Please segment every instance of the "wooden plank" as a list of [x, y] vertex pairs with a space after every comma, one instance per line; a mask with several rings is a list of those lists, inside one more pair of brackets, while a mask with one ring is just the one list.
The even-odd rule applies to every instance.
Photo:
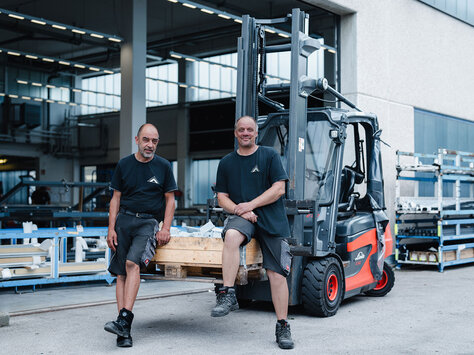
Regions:
[[26, 245], [6, 245], [0, 246], [0, 255], [20, 254], [31, 253], [38, 253], [47, 255], [47, 250], [46, 252], [38, 247], [33, 246], [28, 244]]
[[[27, 264], [32, 264], [34, 259], [32, 256], [26, 257], [12, 257], [2, 258], [2, 256], [0, 256], [0, 266], [14, 264], [18, 264], [22, 263]], [[41, 263], [45, 261], [45, 256], [39, 256]]]
[[153, 261], [157, 263], [165, 263], [194, 264], [213, 265], [220, 266], [222, 263], [222, 251], [200, 250], [185, 250], [157, 249]]
[[[59, 263], [59, 274], [62, 275], [70, 274], [91, 273], [95, 273], [102, 272], [106, 271], [106, 262], [85, 262], [81, 263]], [[51, 272], [51, 268], [50, 264], [45, 266], [40, 266], [34, 269], [28, 268], [9, 268], [13, 279], [16, 275], [16, 277], [39, 276], [49, 276]]]
[[[160, 274], [163, 279], [170, 280], [183, 280], [192, 277], [196, 277], [215, 280], [222, 280], [222, 269], [220, 268], [206, 266], [198, 267], [194, 265], [192, 266], [188, 266], [181, 264], [166, 264], [164, 265], [158, 265], [160, 270]], [[247, 284], [249, 279], [264, 280], [266, 275], [261, 264], [254, 264], [249, 266], [240, 266], [238, 272], [236, 280], [236, 284], [241, 285]]]
[[165, 271], [164, 273], [166, 278], [186, 278], [187, 276], [187, 271], [186, 267], [182, 267], [181, 265], [171, 264], [167, 264], [169, 265], [165, 265]]
[[474, 248], [467, 248], [462, 250], [461, 249], [460, 255], [460, 259], [463, 259], [474, 258]]
[[[151, 260], [156, 263], [176, 263], [189, 265], [193, 264], [208, 265], [213, 265], [217, 266], [222, 264], [222, 257], [223, 241], [219, 238], [187, 237], [172, 237], [170, 241], [167, 245], [156, 248], [155, 257]], [[240, 263], [251, 264], [262, 263], [263, 257], [258, 242], [252, 238], [250, 243], [244, 246], [246, 254], [246, 260]]]

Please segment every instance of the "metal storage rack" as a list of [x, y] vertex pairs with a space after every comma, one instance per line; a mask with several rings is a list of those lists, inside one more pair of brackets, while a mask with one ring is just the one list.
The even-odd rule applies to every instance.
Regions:
[[36, 285], [105, 280], [110, 285], [115, 278], [107, 271], [110, 257], [110, 249], [106, 247], [97, 249], [97, 251], [89, 251], [97, 254], [91, 258], [96, 260], [78, 262], [69, 260], [67, 253], [67, 238], [75, 238], [75, 243], [78, 237], [98, 238], [107, 236], [107, 227], [84, 227], [81, 232], [74, 228], [60, 229], [54, 228], [41, 228], [31, 233], [24, 233], [22, 229], [6, 229], [0, 230], [0, 240], [4, 239], [12, 241], [33, 238], [44, 238], [50, 241], [49, 245], [42, 249], [33, 244], [18, 244], [0, 245], [0, 283], [0, 288], [15, 287], [15, 291], [20, 286], [33, 286], [33, 290]]
[[[474, 262], [474, 153], [439, 149], [437, 154], [422, 154], [397, 151], [396, 210], [395, 233], [396, 237], [396, 257], [398, 268], [403, 264], [413, 264], [436, 265], [441, 273], [448, 266]], [[434, 183], [434, 192], [430, 197], [419, 197], [420, 183], [429, 182]], [[404, 195], [407, 191], [411, 191], [410, 196]], [[452, 197], [445, 197], [450, 194], [452, 189]]]

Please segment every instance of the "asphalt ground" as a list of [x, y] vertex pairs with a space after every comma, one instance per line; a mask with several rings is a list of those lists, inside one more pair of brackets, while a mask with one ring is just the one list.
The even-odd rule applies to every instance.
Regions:
[[[102, 330], [104, 323], [116, 317], [116, 309], [114, 304], [101, 301], [100, 305], [94, 307], [94, 295], [103, 287], [105, 292], [111, 292], [104, 286], [95, 286], [86, 306], [77, 305], [77, 298], [70, 296], [70, 304], [76, 303], [77, 308], [37, 313], [17, 311], [17, 315], [11, 317], [9, 326], [0, 328], [0, 354], [107, 354], [111, 353], [156, 354], [277, 354], [285, 353], [308, 354], [474, 354], [474, 266], [446, 268], [443, 274], [432, 268], [405, 268], [396, 271], [396, 283], [392, 291], [383, 298], [357, 296], [343, 302], [337, 314], [329, 318], [319, 318], [306, 315], [301, 307], [291, 307], [289, 317], [295, 344], [294, 350], [279, 350], [274, 337], [275, 317], [271, 303], [256, 302], [225, 317], [211, 319], [210, 311], [216, 301], [213, 291], [202, 291], [210, 285], [191, 283], [188, 291], [179, 283], [179, 291], [173, 295], [168, 284], [167, 293], [152, 295], [136, 302], [134, 310], [135, 316], [132, 332], [134, 343], [133, 348], [116, 348], [115, 336]], [[23, 296], [1, 291], [0, 302]], [[35, 291], [34, 298], [49, 297], [46, 290]], [[73, 288], [75, 294], [87, 294], [89, 287]], [[161, 288], [159, 282], [152, 287]]]

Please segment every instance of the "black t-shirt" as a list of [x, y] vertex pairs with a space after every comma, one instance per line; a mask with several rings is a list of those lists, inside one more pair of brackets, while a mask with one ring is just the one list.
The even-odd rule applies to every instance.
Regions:
[[[235, 203], [249, 202], [270, 188], [274, 182], [289, 179], [282, 165], [281, 160], [278, 154], [274, 149], [260, 145], [256, 152], [248, 156], [241, 156], [235, 151], [224, 157], [220, 162], [218, 167], [216, 185], [216, 191], [229, 194], [229, 198]], [[284, 206], [282, 196], [278, 200], [271, 204], [258, 208], [254, 212], [258, 215], [257, 226], [270, 234], [286, 237], [290, 236], [289, 226]]]
[[136, 159], [134, 153], [120, 160], [118, 163], [111, 181], [111, 188], [121, 192], [120, 206], [136, 213], [146, 213], [156, 215], [162, 219], [164, 217], [165, 205], [164, 193], [177, 190], [177, 188], [170, 163], [165, 159], [155, 155], [153, 159], [146, 163], [141, 162]]

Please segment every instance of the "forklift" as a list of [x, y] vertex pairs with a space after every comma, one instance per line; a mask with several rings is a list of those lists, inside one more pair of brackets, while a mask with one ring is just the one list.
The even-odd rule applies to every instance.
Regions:
[[[293, 256], [291, 272], [288, 277], [289, 291], [289, 305], [302, 305], [308, 314], [326, 317], [335, 315], [342, 300], [355, 295], [384, 296], [393, 288], [395, 278], [393, 270], [386, 260], [393, 252], [393, 240], [385, 209], [380, 144], [381, 131], [375, 114], [363, 112], [328, 84], [327, 80], [308, 77], [308, 57], [321, 46], [319, 40], [308, 36], [309, 16], [299, 9], [294, 9], [286, 17], [275, 19], [256, 19], [247, 15], [243, 16], [241, 36], [238, 40], [238, 53], [236, 119], [245, 115], [256, 117], [259, 128], [258, 144], [272, 147], [279, 153], [289, 178], [286, 188], [285, 205], [291, 232], [288, 242]], [[289, 84], [267, 84], [265, 69], [266, 53], [291, 52], [291, 75]], [[269, 281], [249, 280], [249, 284], [236, 287], [238, 301], [258, 300], [271, 301]], [[291, 26], [291, 43], [266, 46], [266, 26], [276, 25]], [[313, 93], [330, 94], [347, 105], [349, 109], [330, 107], [308, 109], [307, 99]], [[274, 99], [286, 94], [289, 99], [288, 107]], [[268, 107], [269, 114], [259, 115], [259, 102]], [[218, 208], [213, 201], [208, 208]]]

